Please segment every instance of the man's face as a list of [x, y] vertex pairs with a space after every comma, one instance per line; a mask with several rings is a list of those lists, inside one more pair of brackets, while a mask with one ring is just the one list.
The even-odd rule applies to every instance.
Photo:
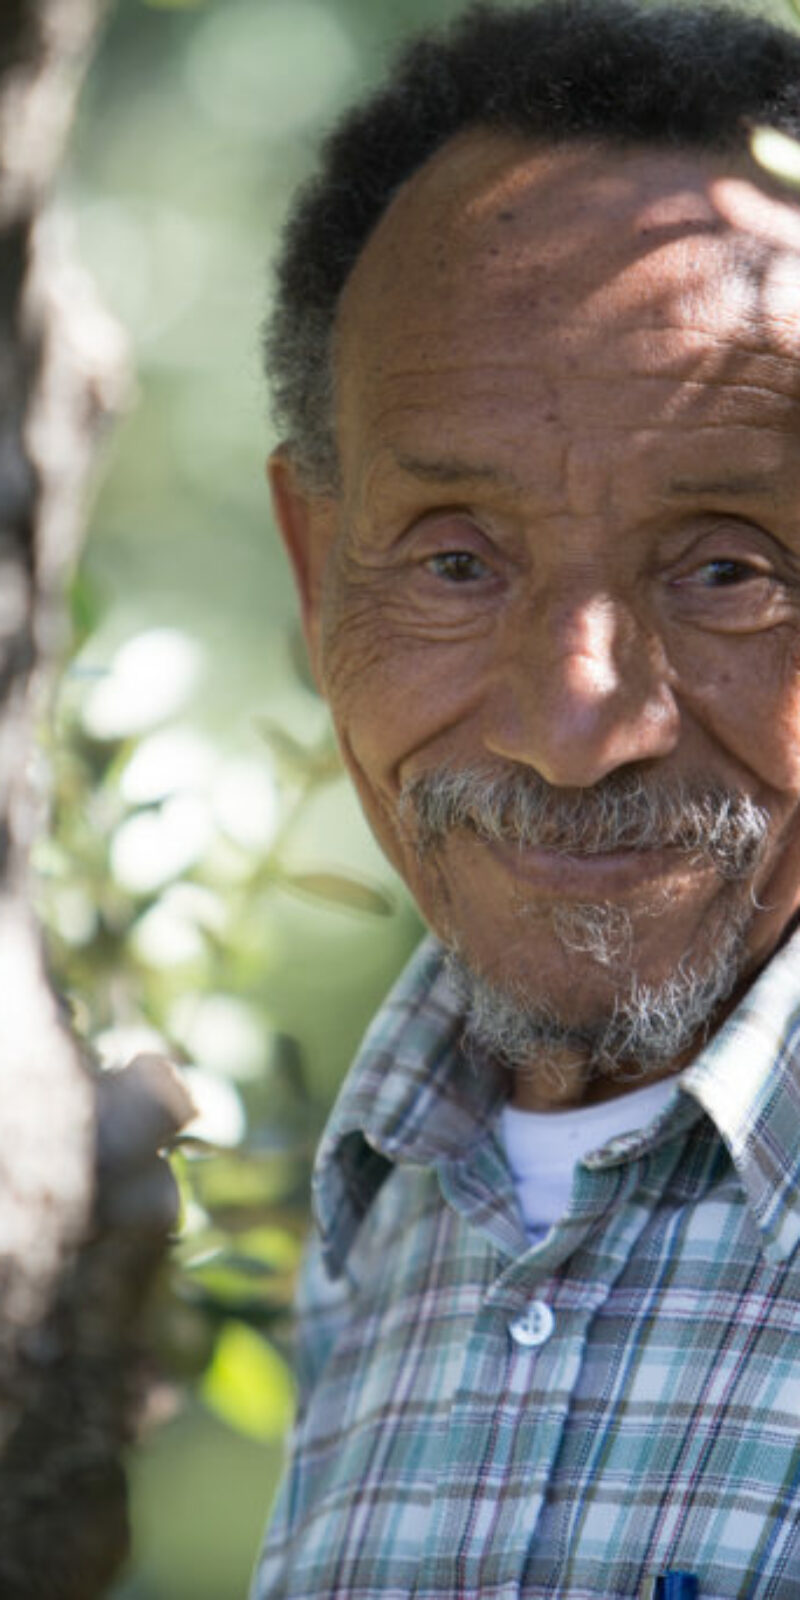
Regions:
[[[490, 983], [528, 997], [581, 1027], [609, 1014], [630, 983], [655, 990], [688, 965], [703, 971], [733, 922], [743, 931], [742, 972], [754, 971], [780, 940], [800, 900], [800, 212], [746, 166], [694, 154], [575, 146], [543, 152], [514, 139], [473, 133], [448, 146], [403, 188], [363, 252], [342, 299], [336, 357], [340, 491], [328, 497], [304, 495], [282, 455], [272, 468], [277, 508], [298, 573], [312, 658], [369, 821], [435, 931]], [[630, 828], [581, 843], [574, 818], [635, 790], [657, 811], [709, 792], [764, 811], [767, 840], [736, 874], [655, 826], [632, 846]], [[574, 821], [533, 844], [501, 811], [495, 839], [468, 821], [425, 830], [408, 793], [441, 771], [533, 786]], [[625, 931], [617, 954], [588, 937], [591, 919]]]

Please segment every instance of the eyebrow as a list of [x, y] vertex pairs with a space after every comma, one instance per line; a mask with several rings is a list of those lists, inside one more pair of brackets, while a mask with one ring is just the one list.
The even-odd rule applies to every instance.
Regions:
[[677, 496], [696, 496], [722, 494], [734, 496], [743, 496], [757, 494], [774, 494], [776, 489], [774, 476], [770, 474], [733, 474], [725, 477], [703, 478], [679, 478], [670, 481], [667, 486], [668, 493]]
[[469, 461], [455, 456], [428, 458], [405, 453], [394, 453], [395, 463], [401, 470], [426, 482], [437, 484], [450, 484], [472, 482], [483, 482], [507, 489], [519, 487], [512, 473], [493, 465]]
[[[393, 452], [394, 461], [398, 468], [424, 482], [441, 485], [452, 485], [474, 482], [488, 483], [499, 488], [517, 490], [519, 486], [518, 481], [511, 472], [492, 464], [475, 462], [456, 456], [430, 458], [404, 452]], [[776, 486], [774, 474], [751, 473], [711, 477], [681, 477], [670, 480], [666, 486], [667, 494], [677, 497], [696, 497], [719, 495], [739, 496], [760, 495], [776, 495]]]

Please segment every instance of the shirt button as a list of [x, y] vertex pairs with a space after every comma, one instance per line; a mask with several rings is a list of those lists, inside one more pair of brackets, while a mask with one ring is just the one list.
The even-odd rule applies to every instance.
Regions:
[[555, 1318], [552, 1310], [545, 1302], [537, 1300], [530, 1303], [526, 1311], [509, 1324], [510, 1335], [516, 1344], [528, 1348], [537, 1347], [545, 1343], [552, 1333], [555, 1325]]

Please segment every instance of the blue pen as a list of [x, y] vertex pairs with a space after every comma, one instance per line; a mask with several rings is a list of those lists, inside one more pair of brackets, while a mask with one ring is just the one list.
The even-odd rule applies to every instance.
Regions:
[[699, 1593], [698, 1577], [690, 1572], [674, 1570], [665, 1572], [661, 1580], [662, 1588], [659, 1600], [697, 1600]]
[[672, 1569], [662, 1574], [645, 1578], [639, 1592], [639, 1600], [699, 1600], [699, 1583], [696, 1574]]

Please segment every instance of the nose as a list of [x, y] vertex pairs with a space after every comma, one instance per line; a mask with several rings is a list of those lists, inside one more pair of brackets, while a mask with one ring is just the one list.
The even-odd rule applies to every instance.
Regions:
[[680, 735], [680, 715], [666, 653], [659, 637], [638, 622], [631, 609], [607, 595], [594, 594], [579, 600], [560, 600], [537, 605], [520, 628], [496, 678], [495, 693], [483, 735], [487, 749], [494, 756], [532, 767], [551, 785], [561, 787], [590, 787], [621, 766], [665, 757], [674, 750]]

